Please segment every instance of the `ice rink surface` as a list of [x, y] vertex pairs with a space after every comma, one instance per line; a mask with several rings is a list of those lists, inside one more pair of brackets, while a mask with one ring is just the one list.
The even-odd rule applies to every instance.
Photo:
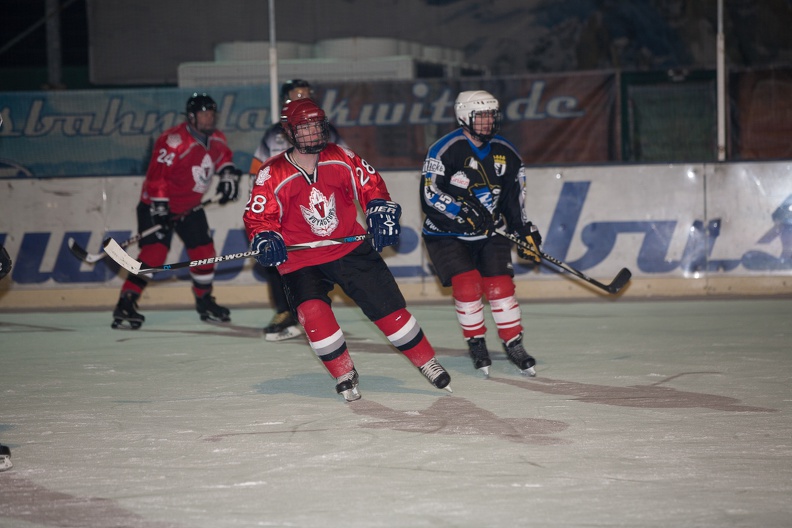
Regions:
[[360, 376], [361, 401], [345, 403], [303, 338], [277, 343], [266, 342], [259, 331], [273, 313], [268, 309], [233, 309], [231, 326], [203, 324], [193, 310], [142, 310], [148, 320], [139, 332], [110, 330], [111, 311], [0, 313], [0, 443], [11, 447], [13, 468], [0, 473], [0, 527], [137, 527], [141, 528], [324, 527], [763, 527], [792, 527], [792, 299], [526, 303], [522, 305], [527, 348], [538, 359], [537, 378], [524, 378], [506, 361], [491, 323], [487, 337], [493, 359], [492, 378], [485, 380], [472, 368], [451, 304], [409, 306], [452, 376], [453, 395], [433, 388], [354, 306], [334, 306]]

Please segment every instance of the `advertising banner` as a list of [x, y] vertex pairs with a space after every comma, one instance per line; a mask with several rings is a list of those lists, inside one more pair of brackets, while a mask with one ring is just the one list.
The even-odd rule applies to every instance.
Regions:
[[[636, 278], [697, 278], [705, 276], [748, 277], [790, 275], [792, 267], [792, 163], [648, 166], [617, 166], [528, 169], [528, 186], [527, 213], [544, 235], [543, 251], [593, 277], [612, 277], [623, 267], [628, 267]], [[80, 261], [67, 249], [69, 237], [91, 253], [100, 252], [103, 239], [109, 235], [121, 242], [135, 233], [134, 208], [143, 178], [137, 177], [14, 180], [0, 196], [0, 211], [14, 211], [1, 217], [0, 240], [12, 256], [15, 266], [2, 287], [23, 288], [103, 287], [120, 283], [124, 275], [108, 258], [91, 266]], [[399, 282], [422, 282], [433, 276], [420, 237], [422, 217], [418, 200], [419, 172], [384, 172], [391, 194], [403, 207], [401, 244], [382, 253]], [[223, 206], [208, 206], [207, 212], [219, 254], [241, 253], [248, 249], [241, 218], [245, 204], [243, 200]], [[219, 263], [216, 281], [245, 285], [264, 281], [250, 259]], [[559, 280], [558, 274], [547, 266], [538, 271], [515, 259], [517, 280]], [[189, 260], [176, 238], [167, 262], [179, 262]], [[184, 270], [155, 274], [156, 281], [190, 279]], [[244, 185], [240, 195], [247, 196], [248, 190]], [[136, 246], [129, 253], [136, 257]]]
[[[611, 129], [615, 112], [613, 74], [558, 76], [534, 79], [516, 78], [454, 82], [445, 80], [348, 84], [317, 86], [314, 94], [345, 142], [380, 170], [420, 169], [429, 146], [438, 138], [456, 127], [453, 103], [459, 90], [486, 89], [500, 99], [504, 116], [502, 134], [516, 146], [528, 163], [565, 162], [605, 162], [612, 158]], [[154, 141], [164, 130], [181, 122], [190, 91], [170, 88], [53, 92], [27, 92], [3, 94], [0, 105], [4, 123], [0, 131], [0, 178], [118, 176], [145, 174]], [[247, 171], [255, 148], [272, 121], [269, 105], [269, 87], [213, 88], [209, 93], [218, 104], [218, 128], [226, 134], [237, 165]]]

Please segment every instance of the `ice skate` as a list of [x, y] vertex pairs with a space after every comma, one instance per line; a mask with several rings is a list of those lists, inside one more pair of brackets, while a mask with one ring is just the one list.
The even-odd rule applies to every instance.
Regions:
[[268, 341], [280, 341], [300, 336], [302, 333], [298, 322], [291, 311], [283, 311], [275, 314], [267, 327], [264, 328], [265, 339]]
[[196, 310], [199, 314], [202, 321], [219, 322], [231, 322], [230, 310], [217, 304], [214, 297], [209, 294], [207, 294], [202, 297], [196, 297]]
[[4, 471], [13, 467], [11, 460], [11, 454], [10, 449], [6, 446], [0, 444], [0, 471]]
[[111, 325], [111, 329], [127, 329], [136, 330], [140, 328], [145, 320], [145, 317], [137, 311], [137, 301], [139, 298], [139, 294], [127, 291], [122, 294], [114, 310], [113, 315], [114, 319]]
[[451, 378], [447, 371], [437, 362], [436, 358], [433, 358], [419, 368], [420, 372], [428, 379], [430, 383], [439, 389], [445, 389], [451, 392], [453, 392], [450, 386]]
[[361, 396], [358, 390], [358, 379], [359, 379], [357, 371], [353, 368], [351, 371], [337, 378], [336, 392], [344, 397], [347, 402], [355, 401], [361, 398]]
[[520, 370], [523, 375], [533, 377], [537, 375], [534, 367], [536, 363], [535, 359], [526, 352], [522, 344], [522, 334], [521, 334], [509, 342], [504, 344], [504, 348], [508, 357]]
[[489, 377], [489, 368], [492, 363], [488, 353], [487, 347], [485, 339], [483, 337], [479, 338], [472, 338], [467, 340], [470, 355], [473, 361], [475, 368], [483, 373], [485, 377]]

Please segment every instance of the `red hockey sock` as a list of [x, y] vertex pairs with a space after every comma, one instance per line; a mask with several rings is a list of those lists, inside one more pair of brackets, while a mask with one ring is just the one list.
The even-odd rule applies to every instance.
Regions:
[[[211, 292], [215, 273], [215, 264], [208, 264], [189, 268], [190, 274], [193, 281], [193, 291], [196, 297], [200, 298]], [[215, 249], [213, 243], [209, 243], [198, 247], [186, 249], [189, 260], [194, 261], [208, 259], [216, 256]]]
[[457, 318], [463, 332], [463, 336], [467, 339], [484, 336], [486, 332], [482, 299], [482, 278], [477, 269], [456, 275], [452, 279], [452, 288]]
[[416, 320], [406, 309], [400, 309], [374, 322], [394, 346], [398, 349], [417, 367], [422, 366], [435, 356], [435, 352]]
[[308, 300], [297, 307], [298, 318], [304, 329], [310, 345], [332, 377], [337, 378], [351, 371], [354, 366], [348, 351], [344, 336], [329, 305], [321, 300]]
[[508, 342], [522, 333], [523, 329], [521, 322], [521, 311], [516, 297], [514, 284], [509, 276], [498, 276], [483, 278], [484, 289], [492, 311], [493, 318], [497, 326], [499, 338], [504, 342]]

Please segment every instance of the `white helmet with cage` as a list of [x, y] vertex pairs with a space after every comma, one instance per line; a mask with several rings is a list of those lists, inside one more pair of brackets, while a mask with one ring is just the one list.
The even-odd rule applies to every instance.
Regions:
[[[499, 108], [499, 102], [493, 95], [486, 91], [480, 90], [464, 91], [459, 93], [454, 104], [454, 109], [458, 123], [474, 137], [479, 140], [485, 142], [489, 141], [499, 130], [502, 119], [502, 115]], [[489, 132], [475, 132], [474, 127], [476, 116], [480, 113], [490, 113], [494, 118], [494, 123]]]

